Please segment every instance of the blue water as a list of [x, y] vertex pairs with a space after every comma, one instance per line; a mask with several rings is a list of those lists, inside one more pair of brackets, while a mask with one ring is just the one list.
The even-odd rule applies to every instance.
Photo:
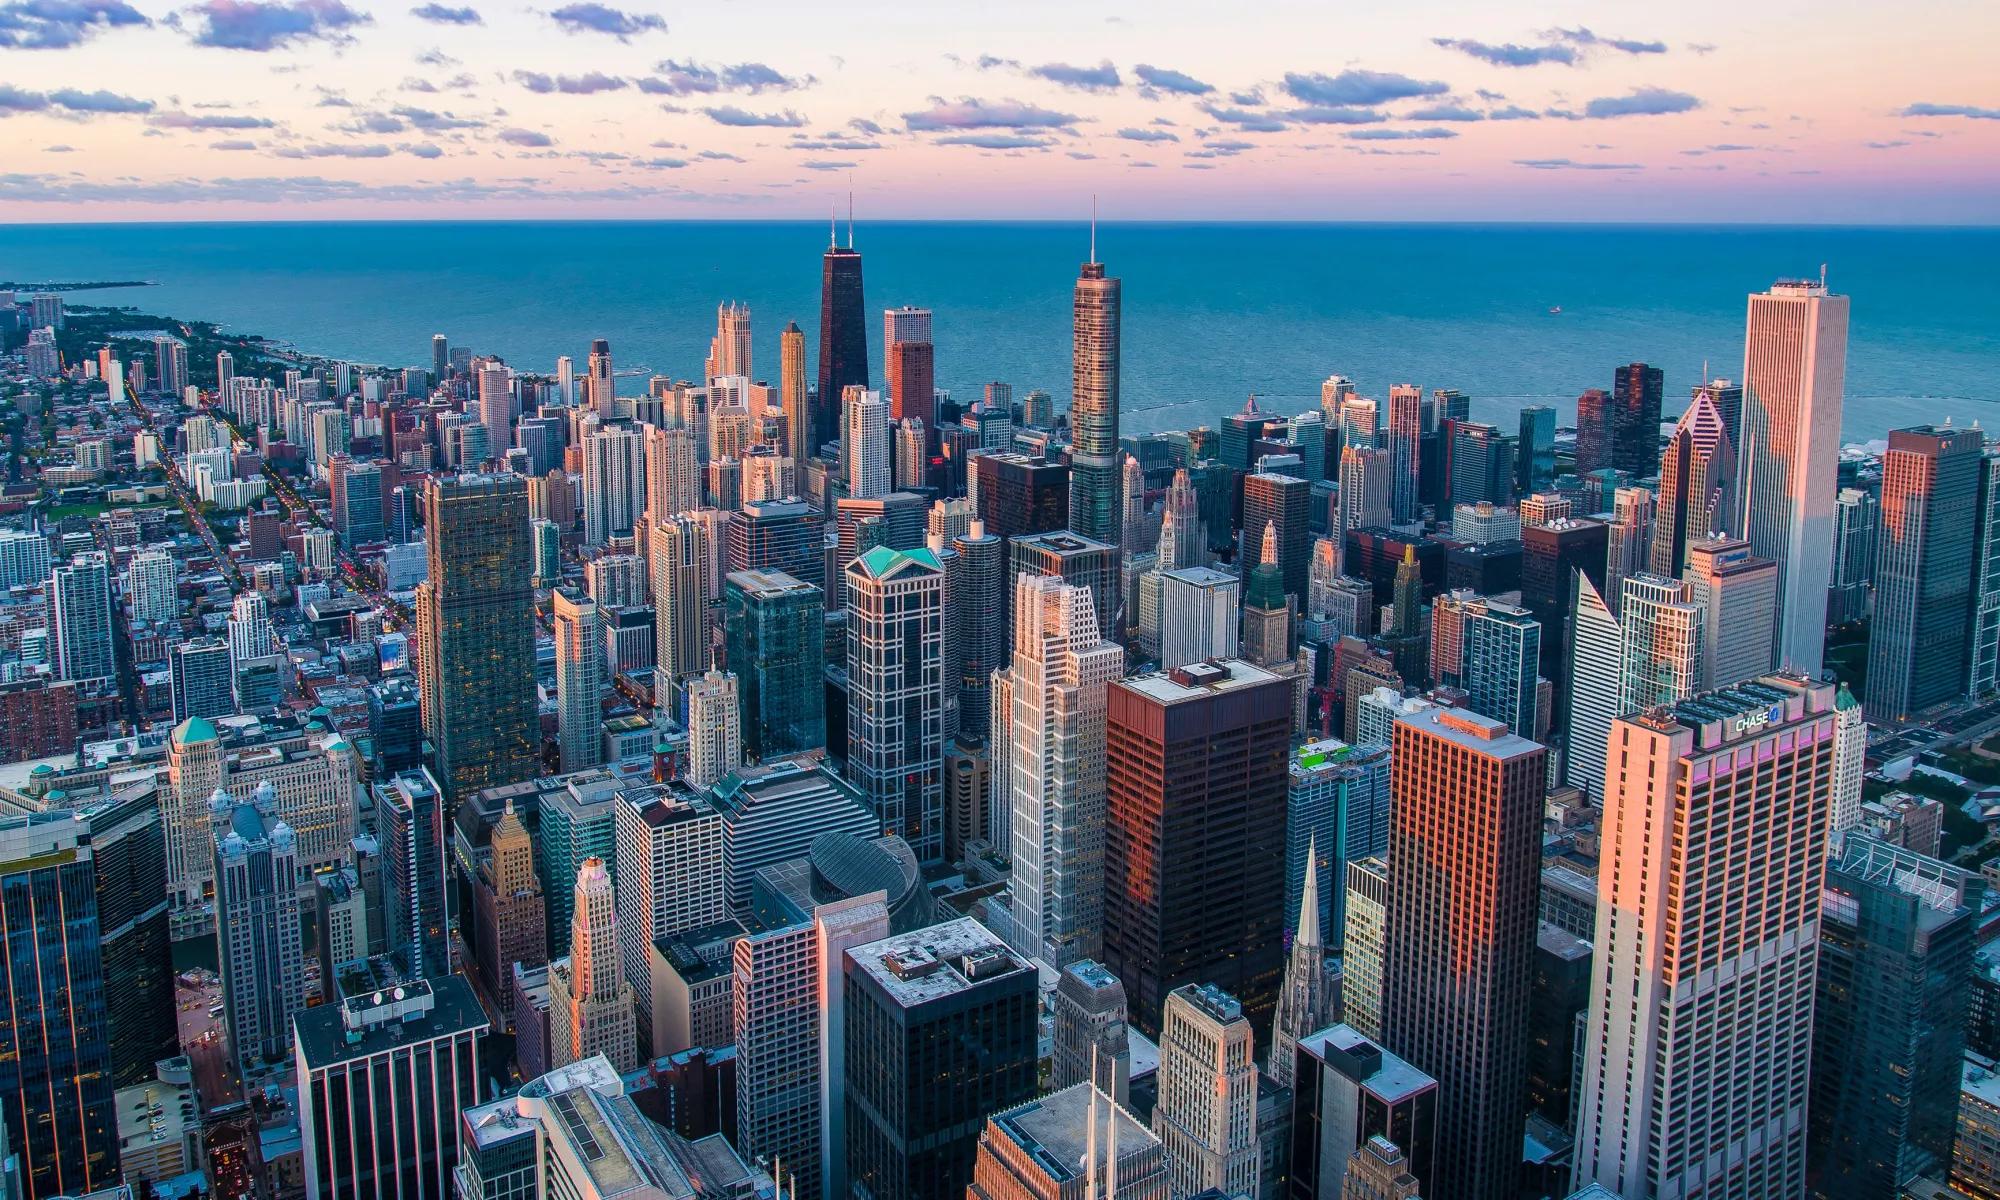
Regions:
[[[1556, 403], [1569, 420], [1579, 390], [1610, 386], [1613, 366], [1640, 358], [1665, 368], [1671, 413], [1702, 373], [1739, 376], [1746, 293], [1829, 266], [1831, 286], [1853, 297], [1846, 429], [1856, 439], [1918, 421], [2000, 419], [2000, 229], [1538, 226], [1141, 224], [1101, 227], [1100, 254], [1124, 284], [1124, 428], [1127, 433], [1214, 423], [1253, 392], [1284, 413], [1316, 405], [1319, 380], [1338, 371], [1373, 396], [1402, 381], [1469, 392], [1475, 417], [1504, 421], [1525, 402]], [[795, 318], [817, 348], [819, 261], [825, 226], [781, 223], [360, 223], [0, 226], [0, 279], [154, 279], [158, 287], [79, 294], [80, 303], [128, 303], [277, 338], [314, 353], [380, 364], [427, 364], [432, 332], [532, 371], [551, 371], [559, 353], [583, 360], [592, 337], [608, 337], [619, 365], [686, 378], [700, 375], [717, 302], [734, 298], [754, 307], [758, 374], [775, 376], [778, 330]], [[1083, 228], [1042, 224], [878, 223], [859, 227], [870, 312], [905, 303], [934, 308], [938, 384], [969, 400], [992, 378], [1068, 399], [1070, 287], [1087, 245]], [[879, 318], [871, 315], [872, 367], [881, 375]]]

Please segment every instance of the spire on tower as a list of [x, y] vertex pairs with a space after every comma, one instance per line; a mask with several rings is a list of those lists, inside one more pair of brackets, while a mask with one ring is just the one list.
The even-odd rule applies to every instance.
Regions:
[[1316, 839], [1316, 833], [1309, 837], [1308, 855], [1294, 944], [1318, 949], [1320, 941]]
[[1096, 238], [1097, 214], [1097, 197], [1093, 193], [1092, 200], [1092, 208], [1090, 230], [1090, 248], [1088, 261], [1092, 263], [1098, 262], [1095, 246]]
[[852, 250], [854, 246], [854, 226], [853, 193], [851, 185], [848, 192], [848, 241], [847, 248]]
[[1277, 535], [1275, 529], [1275, 522], [1267, 520], [1266, 528], [1263, 535], [1260, 557], [1260, 565], [1274, 565], [1278, 564], [1277, 543]]

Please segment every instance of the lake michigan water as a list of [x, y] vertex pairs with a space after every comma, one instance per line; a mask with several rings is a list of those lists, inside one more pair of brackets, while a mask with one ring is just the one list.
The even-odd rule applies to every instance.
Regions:
[[[1664, 368], [1671, 415], [1702, 375], [1740, 376], [1746, 295], [1781, 277], [1817, 276], [1824, 263], [1832, 289], [1852, 296], [1845, 430], [1855, 440], [1917, 422], [2000, 420], [2000, 229], [1244, 224], [1115, 224], [1099, 228], [1099, 253], [1124, 286], [1123, 430], [1142, 432], [1214, 423], [1254, 392], [1268, 411], [1293, 412], [1316, 406], [1320, 380], [1340, 372], [1377, 397], [1398, 381], [1467, 391], [1475, 418], [1507, 423], [1523, 403], [1555, 403], [1567, 423], [1581, 389], [1610, 386], [1615, 365], [1640, 359]], [[618, 366], [681, 377], [699, 376], [719, 301], [746, 301], [753, 309], [757, 374], [776, 376], [779, 329], [797, 319], [816, 355], [822, 224], [763, 222], [350, 222], [0, 226], [0, 280], [148, 279], [157, 287], [77, 293], [78, 303], [127, 304], [277, 338], [313, 353], [373, 363], [426, 364], [433, 332], [529, 371], [550, 372], [561, 353], [583, 361], [592, 337], [609, 338]], [[1068, 397], [1070, 287], [1088, 244], [1083, 226], [974, 223], [862, 223], [855, 237], [864, 258], [874, 374], [880, 378], [880, 309], [909, 303], [934, 309], [938, 385], [969, 401], [989, 379]]]

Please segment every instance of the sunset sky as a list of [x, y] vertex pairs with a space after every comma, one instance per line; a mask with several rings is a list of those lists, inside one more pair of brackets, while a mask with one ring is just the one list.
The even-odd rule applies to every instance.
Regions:
[[1213, 2], [768, 0], [548, 0], [544, 8], [507, 0], [210, 0], [175, 8], [154, 0], [0, 0], [0, 221], [365, 217], [814, 217], [852, 186], [869, 218], [1076, 218], [1092, 196], [1115, 219], [1522, 220], [1980, 223], [2000, 222], [2000, 7], [1987, 2], [1582, 4]]

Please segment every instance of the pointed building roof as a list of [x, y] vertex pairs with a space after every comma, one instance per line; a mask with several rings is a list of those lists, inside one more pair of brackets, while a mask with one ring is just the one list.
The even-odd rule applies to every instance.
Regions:
[[1320, 942], [1316, 839], [1316, 833], [1309, 837], [1306, 872], [1301, 895], [1301, 903], [1295, 937], [1295, 944], [1319, 948]]

